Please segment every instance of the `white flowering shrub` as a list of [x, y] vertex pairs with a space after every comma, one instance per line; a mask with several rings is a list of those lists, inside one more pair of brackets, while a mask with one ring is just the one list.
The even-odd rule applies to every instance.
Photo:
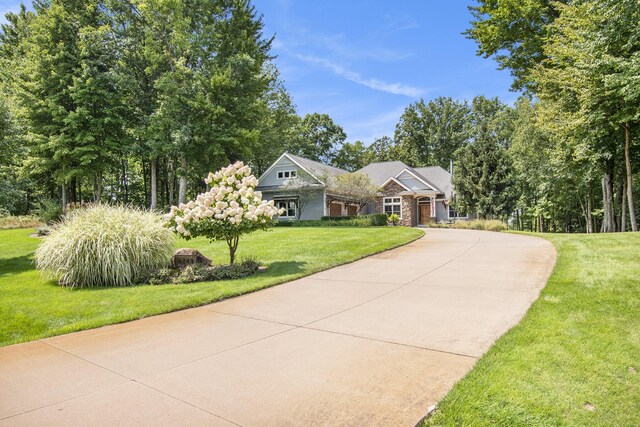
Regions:
[[261, 193], [255, 189], [258, 183], [257, 178], [251, 174], [251, 169], [240, 161], [214, 173], [210, 173], [204, 181], [211, 186], [210, 190], [197, 196], [196, 200], [177, 206], [173, 206], [170, 212], [165, 217], [167, 227], [185, 239], [201, 236], [207, 237], [212, 241], [225, 240], [229, 246], [230, 262], [233, 265], [240, 236], [254, 231], [267, 229], [273, 225], [273, 217], [281, 212], [274, 206], [273, 201], [263, 201]]

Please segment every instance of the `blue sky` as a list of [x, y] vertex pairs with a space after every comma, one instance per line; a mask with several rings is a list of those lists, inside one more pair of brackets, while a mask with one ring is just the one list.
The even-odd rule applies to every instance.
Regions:
[[[409, 0], [399, 1], [375, 0], [254, 0], [255, 7], [264, 15], [265, 35], [276, 35], [273, 50], [279, 70], [301, 114], [316, 112], [327, 113], [344, 128], [350, 141], [361, 140], [367, 144], [384, 135], [392, 136], [397, 122], [405, 107], [421, 98], [427, 100], [440, 96], [450, 96], [457, 99], [470, 99], [476, 95], [496, 96], [511, 104], [517, 95], [509, 91], [511, 79], [507, 71], [498, 71], [494, 61], [475, 56], [475, 43], [461, 34], [468, 26], [471, 16], [467, 9], [473, 0]], [[18, 10], [19, 0], [0, 0], [1, 23], [5, 12]]]
[[365, 0], [296, 0], [254, 0], [255, 6], [264, 16], [267, 35], [275, 34], [276, 38], [273, 51], [286, 86], [292, 95], [300, 114], [315, 112], [327, 113], [344, 128], [350, 141], [361, 140], [368, 144], [382, 135], [393, 136], [395, 125], [406, 106], [421, 98], [427, 100], [440, 96], [448, 96], [458, 99], [471, 99], [476, 95], [497, 96], [505, 102], [512, 103], [518, 95], [508, 91], [512, 80], [507, 72], [498, 70], [494, 61], [477, 57], [475, 42], [460, 34], [467, 29], [471, 16], [466, 6], [475, 2], [464, 0], [415, 0], [411, 1]]

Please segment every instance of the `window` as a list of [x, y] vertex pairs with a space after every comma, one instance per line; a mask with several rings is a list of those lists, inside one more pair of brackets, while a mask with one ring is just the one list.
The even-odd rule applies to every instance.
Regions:
[[283, 179], [294, 178], [297, 176], [297, 171], [295, 170], [288, 170], [286, 171], [278, 171], [277, 175], [279, 179]]
[[449, 219], [458, 219], [462, 218], [463, 219], [468, 217], [466, 213], [460, 212], [459, 212], [454, 208], [453, 204], [449, 203], [449, 209], [448, 213], [449, 215]]
[[284, 213], [279, 218], [296, 218], [296, 204], [295, 200], [279, 200], [274, 203], [277, 209], [285, 209]]
[[384, 212], [388, 215], [395, 214], [402, 218], [401, 197], [387, 197], [383, 199], [383, 206]]

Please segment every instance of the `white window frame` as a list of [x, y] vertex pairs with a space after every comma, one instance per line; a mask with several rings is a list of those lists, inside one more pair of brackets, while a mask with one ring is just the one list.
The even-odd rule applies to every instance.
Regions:
[[[448, 219], [468, 219], [468, 213], [464, 216], [459, 216], [458, 212], [453, 206], [455, 199], [451, 199], [447, 207], [447, 215]], [[453, 208], [456, 214], [456, 215], [452, 217], [451, 215], [451, 211]]]
[[[279, 218], [286, 219], [297, 218], [297, 201], [294, 199], [279, 199], [274, 201], [274, 203], [277, 209], [284, 207], [285, 211], [283, 215], [279, 215]], [[290, 208], [293, 203], [293, 215], [288, 215]], [[287, 205], [285, 206], [280, 206], [281, 202]]]
[[[388, 216], [392, 214], [399, 214], [400, 219], [402, 219], [403, 215], [402, 214], [403, 209], [402, 208], [402, 197], [397, 197], [391, 196], [393, 197], [384, 197], [383, 200], [383, 213], [387, 214]], [[387, 213], [386, 209], [387, 205], [391, 207], [391, 213]], [[393, 208], [394, 206], [398, 206], [399, 208], [399, 212], [395, 212]], [[394, 201], [397, 200], [399, 201]]]
[[285, 179], [296, 178], [297, 176], [297, 170], [293, 169], [294, 170], [286, 170], [278, 171], [277, 174], [277, 178], [280, 179]]

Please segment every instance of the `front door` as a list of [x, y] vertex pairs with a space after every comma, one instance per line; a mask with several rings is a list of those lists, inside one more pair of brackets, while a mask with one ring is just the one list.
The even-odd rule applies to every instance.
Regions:
[[431, 222], [430, 210], [430, 203], [426, 203], [428, 204], [420, 204], [419, 206], [419, 210], [420, 224], [425, 225]]
[[330, 216], [334, 216], [333, 217], [342, 215], [342, 209], [341, 204], [332, 202], [329, 207], [330, 207]]

